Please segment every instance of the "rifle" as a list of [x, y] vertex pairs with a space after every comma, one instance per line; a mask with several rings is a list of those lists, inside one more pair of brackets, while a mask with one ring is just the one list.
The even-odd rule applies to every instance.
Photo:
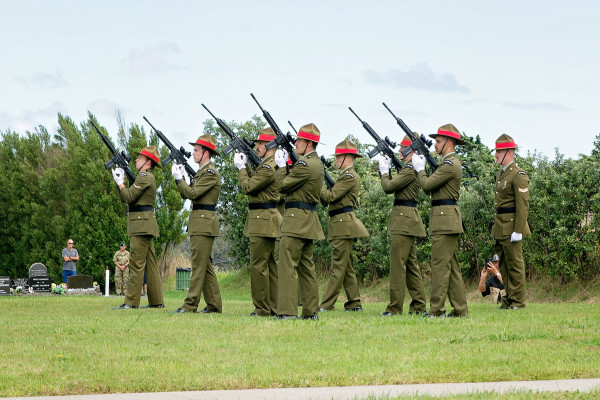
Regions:
[[104, 164], [106, 169], [111, 169], [115, 165], [123, 169], [130, 183], [130, 185], [134, 183], [135, 177], [129, 167], [130, 157], [123, 151], [120, 153], [116, 150], [108, 138], [104, 135], [101, 132], [90, 118], [90, 122], [100, 136], [102, 140], [109, 150], [113, 155], [112, 159]]
[[395, 155], [393, 149], [398, 145], [393, 142], [386, 135], [385, 140], [382, 140], [374, 130], [353, 111], [350, 106], [349, 109], [357, 118], [361, 122], [363, 126], [376, 142], [376, 146], [371, 150], [368, 153], [369, 158], [373, 158], [376, 154], [382, 153], [390, 158], [394, 167], [395, 167], [398, 172], [402, 169], [402, 165], [400, 161]]
[[187, 162], [187, 159], [191, 156], [191, 152], [185, 150], [183, 146], [178, 149], [172, 144], [160, 130], [156, 129], [148, 119], [144, 115], [143, 118], [151, 127], [155, 132], [160, 140], [163, 142], [170, 152], [170, 154], [160, 162], [165, 166], [169, 164], [174, 161], [178, 164], [184, 165], [184, 167], [190, 178], [190, 182], [192, 182], [196, 172]]
[[230, 139], [231, 143], [223, 149], [223, 153], [226, 155], [230, 154], [233, 150], [246, 154], [248, 160], [255, 169], [262, 161], [253, 149], [254, 143], [246, 138], [239, 138], [224, 121], [216, 117], [204, 104], [200, 104], [204, 107], [217, 123], [220, 128], [225, 132]]
[[292, 137], [290, 133], [283, 134], [283, 133], [278, 126], [271, 116], [268, 111], [264, 110], [258, 101], [251, 92], [251, 96], [257, 104], [260, 109], [261, 110], [266, 121], [276, 134], [276, 138], [272, 141], [266, 144], [266, 149], [270, 150], [278, 146], [283, 147], [288, 153], [288, 154], [293, 166], [298, 160], [298, 158], [294, 151], [294, 146], [296, 139]]
[[[326, 185], [329, 190], [331, 190], [335, 184], [335, 183], [331, 177], [328, 173], [326, 169], [327, 168], [331, 167], [331, 162], [326, 159], [324, 155], [323, 154], [320, 158], [321, 161], [324, 166], [324, 178]], [[288, 119], [288, 124], [292, 127], [293, 131], [297, 134], [297, 131], [290, 121]]]
[[437, 162], [431, 155], [429, 149], [432, 143], [431, 140], [426, 138], [423, 134], [419, 137], [412, 132], [404, 122], [391, 111], [385, 103], [382, 103], [384, 106], [392, 115], [395, 118], [397, 123], [402, 129], [410, 138], [412, 142], [410, 146], [401, 151], [401, 154], [405, 157], [413, 151], [415, 151], [415, 153], [424, 155], [428, 164], [435, 170], [438, 166]]

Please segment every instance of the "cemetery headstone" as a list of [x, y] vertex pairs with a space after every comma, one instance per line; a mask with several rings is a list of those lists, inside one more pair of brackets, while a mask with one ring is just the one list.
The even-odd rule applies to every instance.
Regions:
[[69, 289], [91, 289], [94, 287], [93, 284], [94, 280], [92, 275], [76, 275], [74, 276], [69, 276], [67, 284]]
[[29, 275], [28, 286], [35, 292], [50, 292], [52, 282], [47, 273], [47, 269], [45, 265], [41, 263], [35, 263], [30, 266], [29, 271]]
[[10, 278], [6, 276], [1, 276], [0, 279], [0, 295], [10, 295], [10, 291], [11, 287], [10, 282]]

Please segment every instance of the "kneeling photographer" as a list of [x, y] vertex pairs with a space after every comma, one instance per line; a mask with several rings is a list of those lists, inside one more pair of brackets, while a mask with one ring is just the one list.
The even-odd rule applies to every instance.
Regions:
[[478, 288], [483, 297], [490, 295], [493, 303], [501, 303], [501, 297], [505, 292], [501, 274], [500, 273], [498, 267], [499, 259], [497, 253], [491, 258], [486, 259], [486, 263], [481, 272], [481, 276]]

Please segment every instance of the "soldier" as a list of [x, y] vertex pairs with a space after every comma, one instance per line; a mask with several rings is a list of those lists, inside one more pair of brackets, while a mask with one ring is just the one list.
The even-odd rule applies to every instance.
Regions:
[[275, 160], [279, 168], [276, 175], [276, 181], [280, 192], [286, 196], [285, 209], [281, 227], [281, 235], [278, 268], [278, 282], [277, 319], [296, 319], [298, 312], [298, 289], [302, 294], [302, 319], [318, 319], [318, 287], [313, 259], [313, 240], [325, 239], [315, 207], [320, 200], [320, 190], [323, 184], [324, 174], [323, 166], [316, 152], [321, 133], [313, 123], [300, 127], [295, 145], [299, 159], [292, 169], [287, 167], [288, 153], [282, 148], [275, 153]]
[[367, 230], [355, 214], [354, 209], [357, 203], [359, 187], [359, 178], [353, 166], [355, 159], [362, 156], [358, 154], [356, 146], [346, 139], [337, 145], [335, 151], [335, 161], [337, 168], [341, 170], [340, 174], [332, 189], [321, 188], [320, 199], [324, 206], [329, 205], [329, 220], [327, 232], [327, 238], [331, 243], [332, 248], [331, 273], [324, 297], [320, 305], [319, 312], [332, 311], [342, 286], [345, 290], [347, 301], [344, 305], [344, 311], [362, 311], [358, 282], [353, 266], [352, 246], [356, 238], [369, 236]]
[[[214, 238], [220, 236], [218, 216], [216, 214], [216, 206], [220, 191], [221, 184], [220, 175], [211, 162], [212, 155], [219, 154], [216, 150], [216, 141], [209, 133], [199, 137], [195, 143], [189, 143], [194, 146], [193, 155], [194, 161], [200, 165], [190, 186], [184, 181], [185, 167], [181, 164], [174, 164], [171, 170], [177, 184], [177, 189], [183, 198], [190, 199], [192, 203], [188, 226], [188, 233], [190, 237], [190, 245], [192, 253], [192, 271], [190, 284], [184, 304], [172, 313], [198, 312], [203, 313], [222, 313], [222, 302], [217, 280], [211, 257]], [[202, 292], [207, 305], [202, 310], [197, 311], [198, 306]]]
[[156, 196], [156, 182], [153, 172], [155, 167], [159, 166], [159, 154], [156, 146], [150, 146], [143, 149], [136, 158], [135, 164], [139, 173], [133, 184], [127, 189], [124, 184], [124, 171], [120, 168], [114, 168], [113, 177], [119, 188], [119, 196], [122, 201], [129, 204], [128, 225], [128, 234], [130, 238], [130, 280], [126, 291], [124, 303], [114, 309], [130, 309], [139, 307], [143, 276], [146, 270], [148, 285], [148, 305], [141, 308], [164, 308], [162, 284], [157, 265], [153, 241], [153, 237], [158, 237], [159, 233], [153, 207]]
[[[467, 315], [468, 311], [460, 266], [458, 262], [457, 251], [459, 234], [463, 233], [462, 219], [458, 205], [459, 194], [462, 175], [461, 163], [455, 152], [455, 146], [464, 144], [456, 127], [450, 123], [439, 128], [436, 134], [428, 135], [435, 139], [435, 152], [442, 156], [441, 162], [437, 169], [429, 176], [425, 173], [425, 157], [421, 155], [413, 155], [413, 165], [416, 172], [418, 181], [424, 192], [431, 195], [431, 202], [429, 232], [432, 237], [432, 259], [431, 264], [432, 282], [429, 317], [462, 317]], [[445, 305], [446, 295], [454, 309], [449, 313], [445, 314]]]
[[516, 145], [510, 136], [503, 134], [495, 141], [495, 162], [502, 167], [495, 178], [495, 204], [494, 223], [492, 231], [492, 235], [495, 240], [495, 250], [499, 257], [499, 266], [506, 292], [502, 299], [501, 309], [519, 309], [525, 307], [525, 267], [522, 252], [522, 238], [530, 235], [531, 233], [527, 220], [529, 205], [529, 180], [526, 172], [517, 165], [514, 160]]
[[246, 167], [246, 155], [242, 153], [236, 153], [234, 163], [238, 170], [238, 180], [243, 192], [249, 196], [249, 211], [243, 233], [250, 239], [250, 261], [251, 291], [254, 309], [250, 316], [269, 316], [276, 315], [277, 289], [277, 266], [275, 256], [275, 244], [280, 235], [280, 228], [282, 217], [277, 209], [277, 205], [280, 197], [275, 180], [276, 165], [274, 159], [275, 148], [267, 151], [266, 144], [276, 138], [274, 131], [269, 127], [261, 131], [256, 142], [256, 153], [263, 159], [252, 174]]
[[[412, 300], [409, 306], [409, 314], [426, 314], [426, 302], [423, 279], [417, 262], [416, 251], [416, 237], [422, 237], [426, 235], [424, 225], [416, 208], [419, 195], [420, 187], [414, 172], [412, 163], [413, 151], [404, 158], [400, 152], [398, 157], [405, 162], [404, 167], [392, 178], [390, 171], [391, 161], [387, 156], [381, 156], [379, 162], [382, 189], [388, 194], [394, 193], [394, 201], [389, 221], [387, 233], [390, 237], [390, 302], [381, 316], [391, 316], [402, 313], [406, 287]], [[411, 144], [410, 136], [406, 135], [400, 144], [402, 150]]]
[[120, 295], [124, 294], [128, 285], [129, 281], [129, 274], [130, 254], [126, 249], [126, 242], [121, 242], [119, 250], [115, 252], [113, 259], [115, 266], [115, 276], [114, 278], [116, 295]]

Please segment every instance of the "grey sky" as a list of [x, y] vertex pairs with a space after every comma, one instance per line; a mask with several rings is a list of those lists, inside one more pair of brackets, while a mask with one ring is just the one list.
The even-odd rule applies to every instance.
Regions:
[[348, 132], [367, 143], [373, 142], [346, 107], [350, 106], [380, 134], [398, 138], [403, 134], [380, 103], [384, 102], [415, 131], [429, 134], [449, 121], [469, 135], [479, 135], [490, 147], [502, 132], [512, 135], [523, 152], [536, 149], [552, 158], [556, 146], [569, 157], [590, 153], [595, 136], [600, 132], [600, 103], [597, 92], [600, 51], [599, 2], [511, 1], [500, 2], [448, 1], [245, 1], [14, 1], [0, 0], [0, 52], [3, 60], [0, 64], [0, 131], [10, 129], [23, 133], [41, 123], [54, 132], [59, 111], [81, 123], [89, 110], [114, 134], [117, 124], [115, 114], [118, 108], [127, 122], [144, 125], [144, 114], [179, 146], [199, 136], [202, 121], [210, 117], [199, 105], [204, 103], [223, 120], [243, 121], [260, 112], [249, 95], [252, 91], [284, 130], [289, 119], [297, 127], [312, 121], [322, 130], [323, 154], [329, 154]]

